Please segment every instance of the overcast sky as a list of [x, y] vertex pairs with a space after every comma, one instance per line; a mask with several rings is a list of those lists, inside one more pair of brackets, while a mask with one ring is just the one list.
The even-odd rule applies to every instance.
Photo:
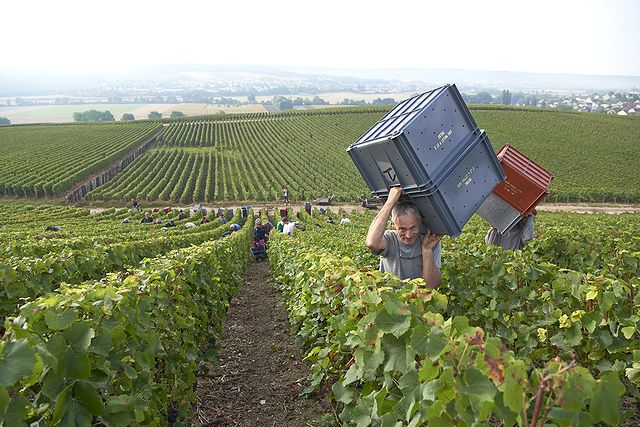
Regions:
[[241, 64], [352, 68], [459, 68], [471, 70], [491, 70], [640, 76], [640, 1], [636, 0], [443, 0], [433, 1], [325, 0], [312, 2], [301, 0], [148, 1], [144, 0], [58, 1], [8, 0], [1, 5], [0, 32], [3, 38], [0, 66], [32, 66], [87, 71], [120, 69], [128, 65], [164, 63]]

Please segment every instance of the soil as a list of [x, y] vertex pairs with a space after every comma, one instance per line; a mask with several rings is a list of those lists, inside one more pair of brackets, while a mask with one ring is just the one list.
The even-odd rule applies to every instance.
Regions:
[[572, 204], [550, 203], [544, 203], [537, 207], [538, 210], [547, 211], [559, 211], [581, 213], [608, 213], [612, 214], [629, 213], [640, 213], [640, 205], [635, 204], [596, 204], [578, 203]]
[[329, 425], [334, 418], [327, 396], [313, 395], [305, 399], [299, 395], [308, 385], [306, 379], [310, 372], [309, 366], [302, 360], [303, 354], [290, 333], [287, 316], [279, 301], [279, 294], [272, 286], [272, 276], [268, 262], [251, 260], [248, 266], [243, 286], [232, 300], [223, 327], [223, 337], [217, 357], [217, 365], [208, 375], [197, 378], [197, 404], [193, 424], [213, 427], [250, 426], [282, 426], [293, 427]]

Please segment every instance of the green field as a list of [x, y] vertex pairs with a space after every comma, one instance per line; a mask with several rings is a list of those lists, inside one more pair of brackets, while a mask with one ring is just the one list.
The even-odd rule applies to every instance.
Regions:
[[487, 225], [477, 217], [467, 224], [462, 236], [443, 240], [442, 283], [436, 291], [426, 288], [422, 279], [400, 282], [395, 276], [377, 271], [379, 262], [363, 244], [375, 212], [350, 213], [350, 225], [328, 225], [327, 214], [339, 222], [339, 215], [314, 212], [312, 216], [302, 214], [303, 231], [295, 231], [293, 238], [278, 235], [270, 241], [269, 258], [292, 326], [307, 353], [313, 386], [330, 388], [338, 403], [336, 412], [345, 425], [575, 426], [610, 425], [638, 426], [638, 387], [640, 383], [638, 268], [640, 257], [637, 233], [640, 215], [591, 215], [539, 213], [535, 238], [523, 251], [506, 251], [484, 242]]
[[485, 128], [496, 151], [505, 144], [509, 143], [540, 164], [555, 175], [550, 200], [557, 200], [602, 202], [613, 201], [640, 201], [640, 173], [636, 172], [640, 166], [638, 151], [640, 142], [640, 117], [625, 117], [597, 114], [533, 110], [483, 109], [472, 109], [472, 113], [479, 126]]
[[130, 124], [100, 124], [7, 126], [0, 128], [0, 143], [3, 153], [0, 157], [0, 192], [6, 196], [28, 197], [59, 196], [86, 177], [102, 170], [120, 159], [133, 149], [150, 138], [159, 127], [159, 123], [149, 122]]
[[[292, 237], [271, 232], [268, 257], [288, 320], [310, 366], [307, 391], [320, 390], [332, 397], [331, 409], [345, 425], [400, 425], [433, 423], [437, 425], [561, 425], [638, 425], [637, 405], [640, 380], [640, 289], [639, 214], [597, 215], [540, 212], [536, 220], [536, 237], [521, 251], [508, 251], [483, 243], [487, 224], [476, 216], [469, 221], [460, 237], [443, 239], [443, 281], [438, 290], [427, 289], [421, 279], [405, 281], [377, 270], [378, 261], [364, 245], [364, 239], [375, 211], [351, 211], [349, 225], [339, 225], [339, 212], [314, 210], [310, 216], [303, 210], [295, 215], [300, 222]], [[27, 203], [16, 200], [0, 202], [0, 337], [1, 397], [0, 422], [6, 425], [44, 423], [48, 425], [128, 425], [134, 417], [138, 425], [167, 425], [175, 419], [190, 420], [197, 400], [194, 390], [199, 365], [214, 360], [230, 298], [237, 293], [250, 257], [253, 211], [224, 212], [229, 221], [242, 225], [240, 231], [224, 237], [229, 227], [213, 212], [191, 212], [182, 219], [178, 210], [149, 212], [155, 222], [142, 224], [143, 212], [113, 207], [93, 216], [84, 208]], [[167, 154], [203, 164], [207, 150], [215, 149], [202, 134], [201, 145], [177, 146], [164, 141], [148, 152], [148, 167], [162, 169], [158, 157]], [[262, 220], [278, 221], [280, 211], [261, 211]], [[191, 165], [188, 175], [209, 169]], [[176, 227], [163, 227], [172, 219]], [[338, 114], [331, 123], [342, 123]]]
[[[310, 367], [307, 392], [318, 390], [331, 396], [331, 409], [345, 425], [525, 425], [638, 426], [638, 386], [640, 382], [640, 304], [638, 214], [598, 215], [541, 212], [536, 219], [536, 238], [521, 251], [506, 251], [483, 242], [487, 224], [473, 217], [459, 237], [443, 239], [443, 282], [437, 290], [426, 288], [422, 279], [402, 281], [377, 269], [378, 260], [365, 248], [364, 240], [375, 211], [350, 212], [351, 224], [339, 225], [339, 212], [298, 211], [299, 226], [292, 237], [272, 231], [267, 256], [292, 330]], [[230, 299], [241, 285], [249, 261], [254, 211], [223, 211], [228, 220], [242, 225], [239, 231], [225, 237], [228, 228], [214, 212], [191, 212], [181, 220], [178, 210], [151, 212], [154, 221], [175, 221], [175, 227], [141, 222], [144, 213], [121, 208], [90, 215], [88, 210], [71, 206], [33, 206], [19, 201], [0, 201], [0, 321], [0, 404], [0, 422], [4, 425], [131, 425], [170, 425], [176, 419], [188, 426], [196, 407], [195, 386], [200, 365], [214, 361]], [[280, 211], [260, 212], [262, 219], [277, 222]], [[59, 231], [45, 229], [55, 223]]]
[[[380, 106], [289, 112], [284, 114], [252, 113], [237, 115], [212, 115], [166, 122], [155, 144], [114, 179], [86, 196], [93, 200], [128, 200], [135, 195], [141, 199], [180, 202], [244, 202], [277, 200], [283, 186], [288, 184], [292, 200], [301, 202], [333, 193], [339, 200], [354, 201], [369, 191], [345, 150], [388, 111]], [[640, 135], [640, 118], [519, 108], [471, 106], [471, 112], [479, 126], [485, 129], [495, 149], [509, 143], [555, 175], [547, 201], [580, 202], [640, 202], [640, 157], [637, 152]], [[11, 126], [0, 129], [0, 145], [5, 148], [0, 156], [5, 195], [36, 196], [61, 193], [41, 189], [44, 174], [48, 177], [49, 189], [68, 174], [60, 170], [65, 161], [75, 164], [74, 156], [104, 158], [104, 147], [97, 132], [109, 132], [109, 138], [121, 137], [141, 127], [141, 123], [74, 126]], [[74, 174], [73, 182], [78, 182], [90, 173], [81, 168]], [[41, 158], [44, 152], [55, 154], [56, 161]], [[94, 142], [84, 133], [95, 128]], [[60, 188], [69, 189], [68, 179]], [[79, 146], [68, 145], [74, 139]]]

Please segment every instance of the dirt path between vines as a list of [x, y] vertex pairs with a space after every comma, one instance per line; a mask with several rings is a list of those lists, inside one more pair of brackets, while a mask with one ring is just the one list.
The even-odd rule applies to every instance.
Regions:
[[[573, 204], [553, 203], [543, 203], [537, 207], [538, 210], [545, 211], [559, 211], [581, 213], [607, 213], [611, 214], [630, 213], [640, 213], [640, 204], [597, 204], [577, 203]], [[359, 205], [347, 204], [338, 204], [327, 206], [311, 205], [317, 208], [322, 207], [336, 212], [341, 208], [348, 212], [367, 210]], [[171, 206], [175, 209], [189, 209], [194, 206], [175, 206], [170, 202], [159, 202], [142, 202], [143, 209], [149, 209], [155, 207], [160, 207]], [[255, 209], [266, 208], [270, 210], [281, 207], [283, 205], [272, 203], [262, 203], [258, 204], [248, 204]], [[91, 203], [84, 203], [77, 206], [89, 208], [92, 215], [103, 211], [109, 208], [104, 207], [93, 207]], [[304, 204], [292, 204], [289, 208], [297, 212], [304, 209]], [[216, 210], [219, 206], [201, 205], [209, 210]], [[237, 209], [239, 206], [221, 204], [221, 206]], [[122, 207], [128, 207], [126, 204]]]
[[301, 351], [290, 332], [286, 313], [279, 302], [280, 294], [272, 287], [272, 276], [268, 262], [251, 260], [248, 266], [243, 286], [232, 300], [223, 328], [224, 332], [217, 359], [218, 365], [208, 376], [198, 378], [197, 389], [197, 406], [193, 424], [213, 427], [250, 426], [285, 426], [290, 427], [317, 426], [322, 423], [321, 417], [332, 419], [330, 406], [320, 397], [303, 398], [298, 395], [308, 386], [306, 379], [310, 373], [309, 366], [303, 361]]

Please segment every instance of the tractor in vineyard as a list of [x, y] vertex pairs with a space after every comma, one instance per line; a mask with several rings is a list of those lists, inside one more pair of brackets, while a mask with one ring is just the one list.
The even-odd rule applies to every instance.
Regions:
[[326, 206], [331, 204], [335, 197], [334, 195], [330, 195], [332, 196], [324, 197], [319, 197], [314, 200], [315, 204], [322, 206]]
[[371, 199], [363, 197], [358, 198], [358, 203], [359, 201], [361, 207], [369, 209], [377, 209], [383, 205], [385, 201], [376, 196], [375, 198]]

